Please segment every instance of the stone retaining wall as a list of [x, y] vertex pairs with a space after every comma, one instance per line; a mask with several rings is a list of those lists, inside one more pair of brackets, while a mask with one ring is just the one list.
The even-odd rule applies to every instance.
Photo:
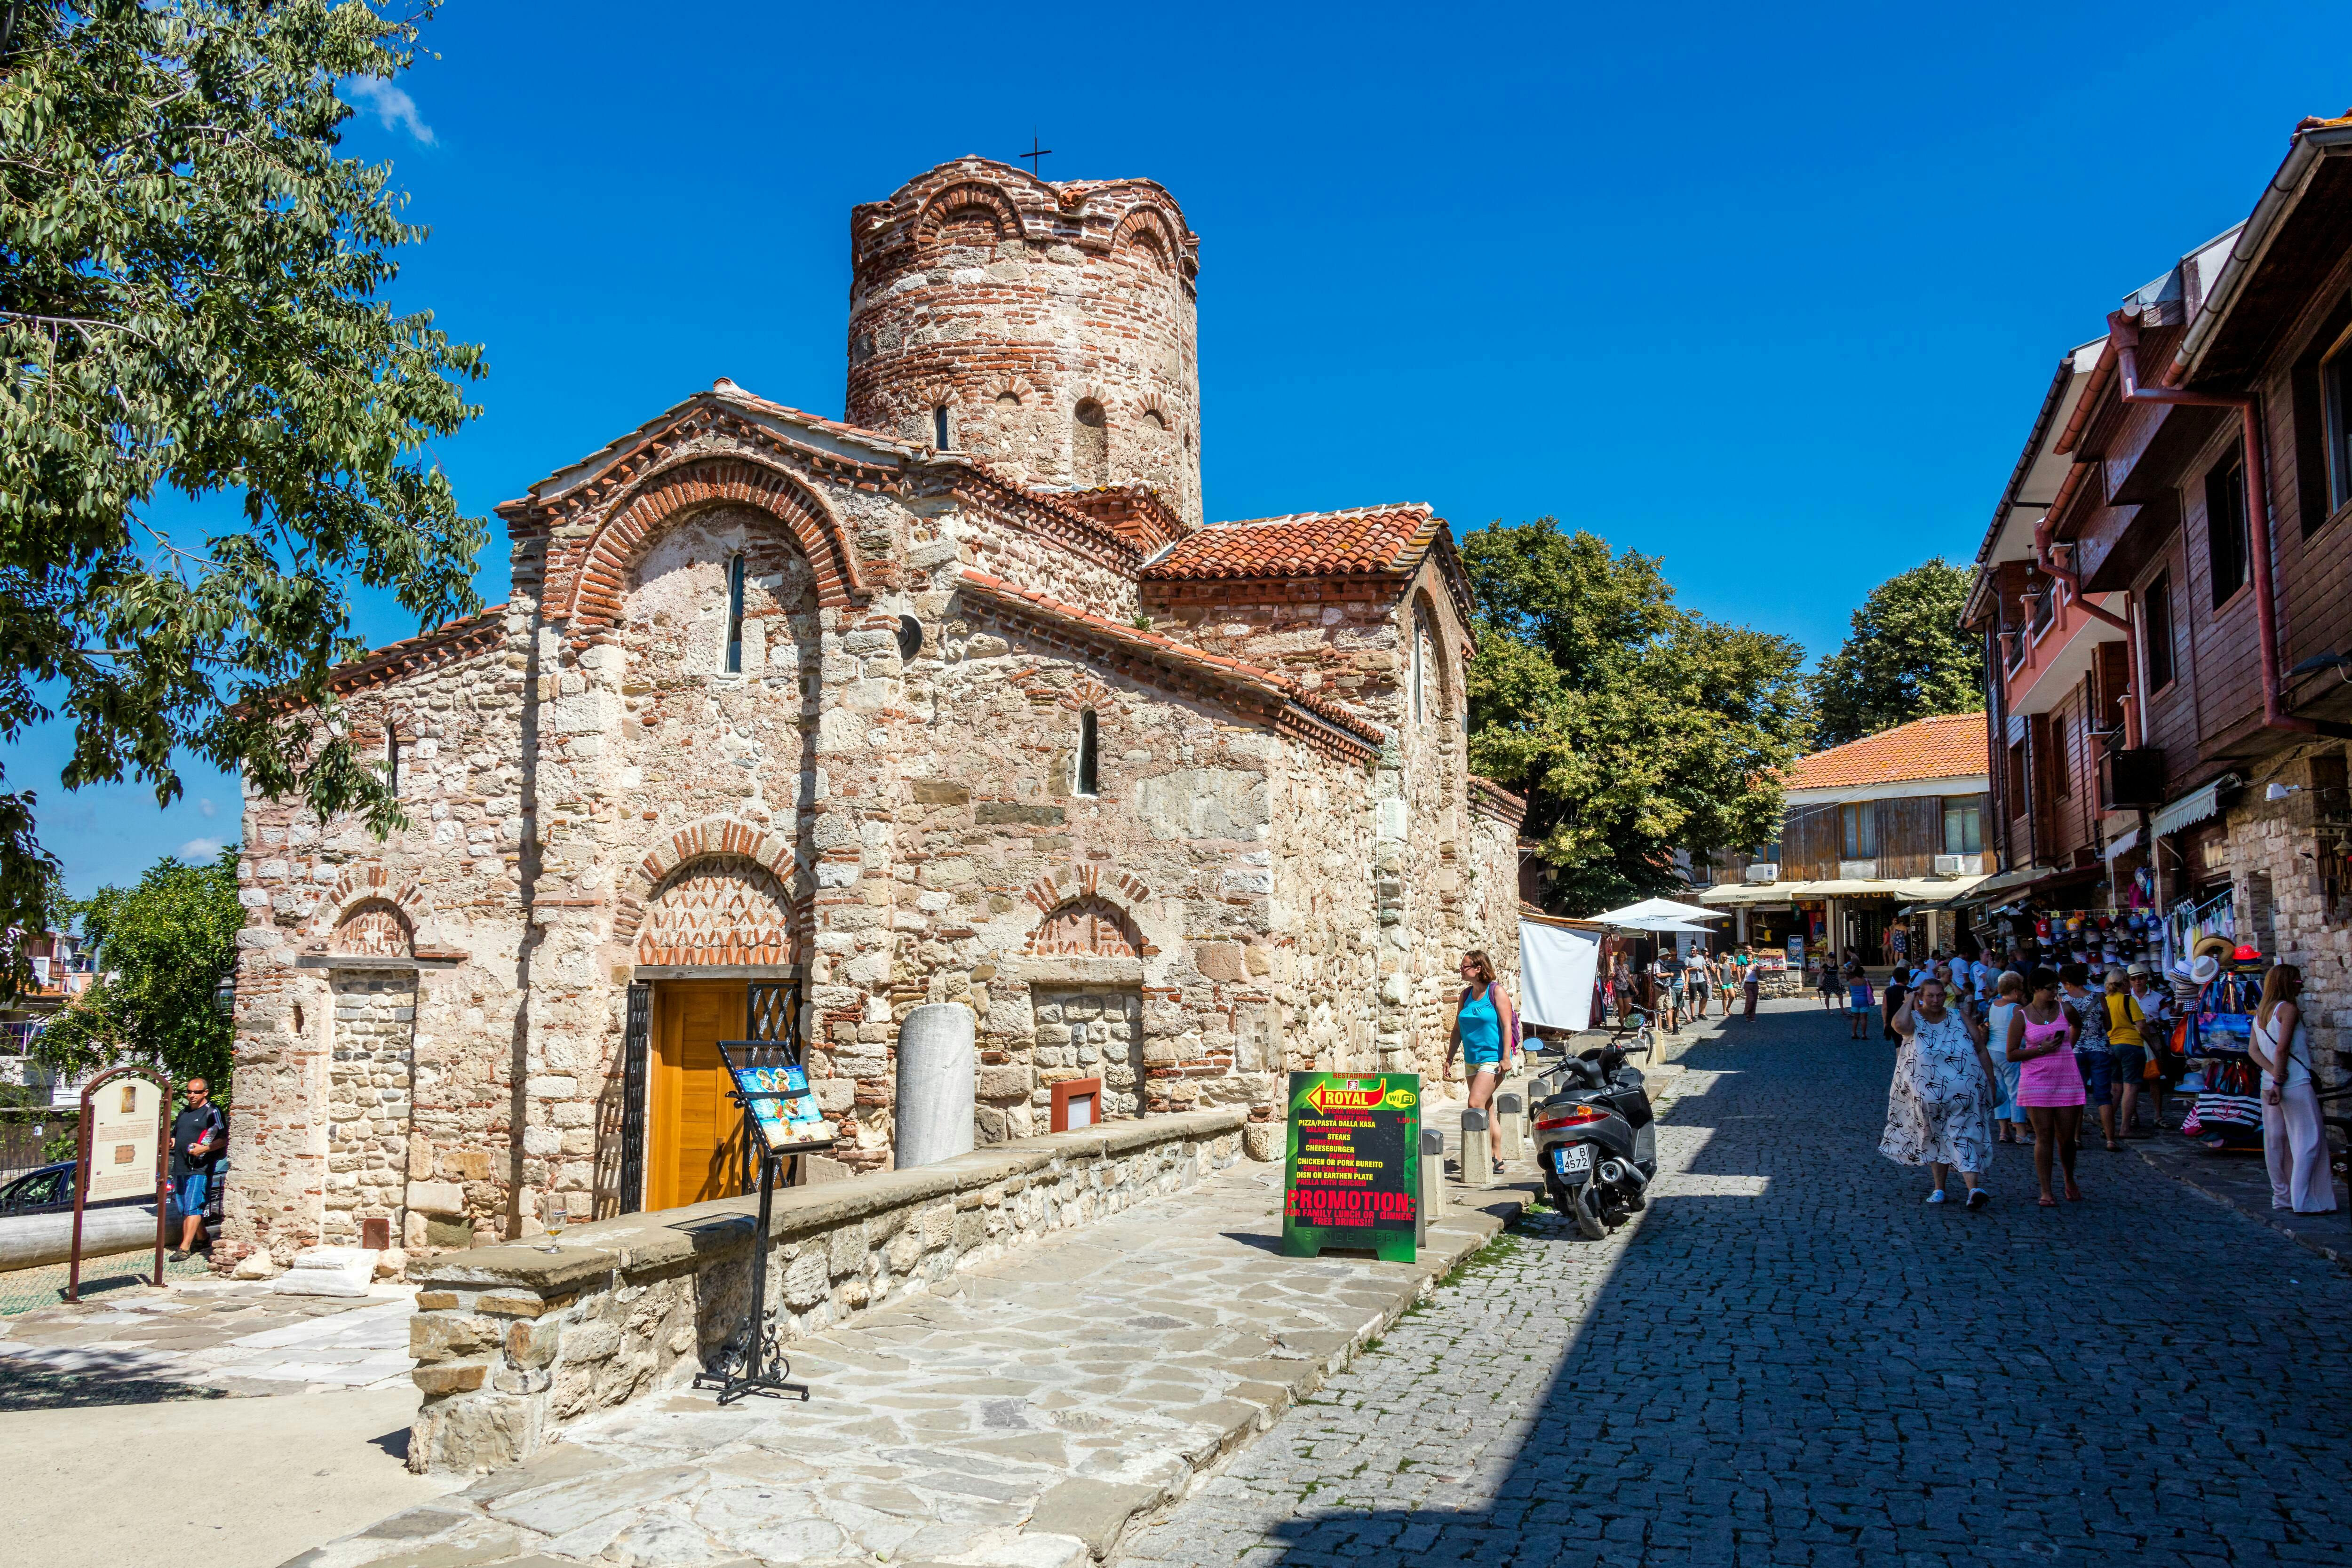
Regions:
[[[410, 1341], [424, 1400], [411, 1432], [408, 1466], [420, 1473], [501, 1466], [530, 1457], [571, 1421], [688, 1380], [744, 1326], [757, 1198], [746, 1196], [573, 1226], [557, 1236], [445, 1254], [410, 1270], [420, 1289]], [[841, 1325], [897, 1294], [923, 1290], [963, 1268], [1156, 1196], [1182, 1192], [1241, 1157], [1244, 1107], [1151, 1117], [1001, 1144], [937, 1164], [777, 1193], [772, 1213], [768, 1303], [785, 1342]]]

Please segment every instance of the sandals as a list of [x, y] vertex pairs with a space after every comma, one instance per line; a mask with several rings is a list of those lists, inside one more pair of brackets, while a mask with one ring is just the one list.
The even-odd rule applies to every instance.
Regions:
[[2039, 1196], [2038, 1201], [2038, 1206], [2053, 1208], [2058, 1206], [2056, 1198], [2045, 1194]]

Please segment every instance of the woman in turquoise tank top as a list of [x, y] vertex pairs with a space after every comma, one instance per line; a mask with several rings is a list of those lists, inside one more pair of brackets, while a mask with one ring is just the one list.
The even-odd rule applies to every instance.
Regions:
[[[1496, 983], [1492, 963], [1485, 951], [1466, 952], [1458, 968], [1465, 984], [1450, 1030], [1446, 1065], [1449, 1075], [1457, 1051], [1463, 1056], [1469, 1078], [1468, 1100], [1473, 1109], [1486, 1110], [1498, 1084], [1508, 1043], [1517, 1037], [1517, 1018], [1510, 1001]], [[1489, 1116], [1489, 1134], [1496, 1163], [1502, 1160], [1500, 1125]]]

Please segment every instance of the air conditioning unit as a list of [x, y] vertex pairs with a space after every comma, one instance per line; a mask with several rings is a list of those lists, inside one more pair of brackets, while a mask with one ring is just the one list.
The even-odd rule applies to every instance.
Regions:
[[1769, 883], [1778, 881], [1780, 868], [1777, 862], [1752, 863], [1746, 867], [1743, 874], [1746, 881], [1759, 883]]
[[1969, 857], [1956, 854], [1936, 855], [1933, 858], [1933, 874], [1939, 876], [1957, 876], [1963, 873]]

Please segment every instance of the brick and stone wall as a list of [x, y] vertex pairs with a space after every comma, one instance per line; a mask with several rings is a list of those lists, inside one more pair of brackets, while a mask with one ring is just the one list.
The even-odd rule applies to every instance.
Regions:
[[[2304, 747], [2275, 758], [2244, 787], [2228, 816], [2222, 858], [2231, 881], [2241, 942], [2252, 942], [2268, 957], [2298, 964], [2305, 981], [2302, 1008], [2314, 1056], [2325, 1080], [2337, 1081], [2352, 1061], [2352, 876], [2340, 871], [2332, 883], [2319, 856], [2340, 838], [2324, 824], [2345, 820], [2347, 749], [2339, 742]], [[2264, 800], [2265, 786], [2274, 781], [2297, 789], [2284, 802]]]
[[[570, 1227], [555, 1246], [493, 1246], [446, 1256], [411, 1270], [420, 1289], [410, 1333], [415, 1381], [425, 1397], [412, 1427], [407, 1463], [417, 1472], [460, 1472], [528, 1458], [574, 1420], [687, 1381], [722, 1352], [747, 1319], [757, 1199], [749, 1196]], [[782, 1342], [839, 1327], [892, 1299], [929, 1289], [963, 1269], [1157, 1196], [1183, 1192], [1241, 1157], [1242, 1110], [1159, 1117], [1016, 1142], [916, 1170], [779, 1192], [773, 1198], [766, 1301]]]

